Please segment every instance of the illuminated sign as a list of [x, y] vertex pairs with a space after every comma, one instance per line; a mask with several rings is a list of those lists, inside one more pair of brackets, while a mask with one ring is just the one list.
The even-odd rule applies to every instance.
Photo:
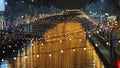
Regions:
[[0, 11], [5, 11], [5, 0], [0, 0]]
[[120, 68], [120, 60], [118, 60], [118, 68]]

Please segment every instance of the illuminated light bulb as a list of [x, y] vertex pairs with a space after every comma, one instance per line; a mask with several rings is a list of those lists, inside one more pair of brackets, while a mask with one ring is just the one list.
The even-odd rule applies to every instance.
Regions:
[[14, 57], [14, 60], [16, 60], [16, 57]]
[[60, 44], [62, 41], [63, 40], [60, 40]]
[[22, 48], [22, 51], [24, 51], [24, 48]]
[[55, 35], [56, 37], [56, 34]]
[[108, 44], [110, 43], [106, 42], [107, 45], [110, 45]]
[[49, 58], [50, 57], [53, 55], [49, 54]]
[[72, 38], [68, 39], [71, 40], [71, 39]]
[[118, 42], [120, 43], [120, 39]]
[[15, 50], [12, 51], [15, 52]]
[[96, 32], [99, 33], [99, 31]]
[[41, 43], [42, 46], [45, 44]]
[[17, 44], [14, 45], [17, 47]]
[[7, 1], [6, 3], [5, 1], [5, 5], [8, 5]]
[[34, 45], [32, 44], [31, 44], [32, 46]]
[[98, 45], [99, 44], [95, 44], [96, 48]]
[[115, 24], [116, 27], [118, 24]]
[[49, 35], [48, 38], [50, 37]]
[[60, 52], [63, 53], [65, 51], [61, 50]]
[[80, 42], [83, 40], [79, 39]]
[[37, 55], [37, 59], [39, 56], [40, 55]]
[[84, 32], [85, 34], [87, 33], [85, 32]]
[[4, 60], [5, 59], [0, 60], [3, 62]]
[[73, 52], [75, 52], [75, 49], [73, 49]]
[[25, 59], [27, 59], [27, 56], [25, 56]]
[[11, 48], [11, 46], [8, 47]]
[[86, 48], [83, 49], [86, 50]]
[[88, 36], [91, 37], [91, 35]]
[[5, 53], [5, 51], [2, 52]]

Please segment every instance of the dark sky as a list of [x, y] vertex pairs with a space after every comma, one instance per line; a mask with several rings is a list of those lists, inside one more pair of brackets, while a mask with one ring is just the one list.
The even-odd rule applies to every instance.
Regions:
[[[87, 3], [93, 2], [94, 1], [98, 1], [96, 0], [33, 0], [36, 1], [37, 6], [38, 5], [42, 5], [47, 6], [53, 5], [60, 8], [79, 8], [86, 4]], [[5, 0], [8, 1], [8, 4], [13, 5], [18, 1], [25, 1], [25, 3], [32, 4], [31, 0]]]
[[[48, 7], [52, 5], [59, 8], [64, 9], [73, 9], [74, 7], [74, 9], [83, 7], [87, 4], [91, 4], [90, 3], [99, 1], [101, 0], [33, 0], [37, 2], [33, 3], [36, 4], [40, 6], [42, 5], [47, 6], [48, 6]], [[18, 1], [25, 1], [25, 3], [30, 4], [34, 4], [30, 1], [32, 0], [5, 0], [9, 2], [9, 4], [14, 6], [14, 4]], [[116, 2], [117, 1], [119, 0], [102, 0], [104, 1], [108, 1], [112, 3]]]
[[79, 8], [85, 3], [83, 1], [77, 0], [61, 0], [59, 3], [58, 7], [63, 8]]

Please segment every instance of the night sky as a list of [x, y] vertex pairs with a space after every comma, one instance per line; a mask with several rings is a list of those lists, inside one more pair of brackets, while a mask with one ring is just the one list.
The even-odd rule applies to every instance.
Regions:
[[18, 2], [16, 1], [23, 1], [28, 4], [34, 4], [39, 6], [44, 5], [45, 6], [49, 6], [53, 5], [54, 6], [62, 9], [63, 7], [63, 9], [70, 8], [78, 8], [82, 7], [86, 4], [97, 1], [98, 0], [34, 0], [35, 2], [34, 3], [30, 1], [32, 0], [6, 0], [8, 3], [8, 5], [12, 6], [16, 5], [14, 4]]
[[[39, 6], [43, 5], [41, 6], [47, 6], [48, 7], [52, 5], [58, 8], [63, 9], [74, 9], [84, 7], [86, 5], [97, 2], [98, 1], [102, 1], [100, 0], [33, 0], [36, 2], [31, 2], [31, 0], [6, 0], [8, 3], [8, 5], [12, 6], [16, 5], [14, 4], [18, 2], [16, 1], [23, 1], [28, 4], [33, 4]], [[110, 3], [115, 3], [115, 6], [118, 1], [119, 0], [102, 0], [104, 1], [108, 1]]]

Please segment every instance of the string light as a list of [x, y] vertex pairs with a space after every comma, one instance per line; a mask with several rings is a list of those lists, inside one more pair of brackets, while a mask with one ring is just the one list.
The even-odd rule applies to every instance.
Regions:
[[11, 46], [8, 47], [11, 48]]
[[106, 42], [106, 45], [109, 45], [109, 42]]
[[17, 44], [14, 45], [17, 47]]
[[12, 51], [15, 52], [15, 50]]
[[88, 36], [91, 37], [91, 35]]
[[5, 53], [5, 51], [2, 52]]
[[55, 35], [56, 37], [56, 34]]
[[83, 49], [86, 51], [86, 48]]
[[62, 40], [60, 40], [60, 43], [62, 43]]
[[99, 31], [96, 32], [99, 33]]
[[3, 62], [4, 60], [5, 59], [0, 60]]
[[50, 57], [53, 55], [49, 54], [49, 58]]
[[62, 53], [63, 53], [63, 50], [59, 51]]
[[120, 39], [118, 42], [120, 43]]
[[95, 44], [96, 48], [98, 45], [99, 44]]
[[80, 42], [83, 40], [79, 39]]
[[24, 51], [24, 48], [22, 48], [22, 51]]
[[33, 46], [33, 42], [31, 45]]
[[25, 56], [25, 59], [27, 59], [27, 56]]
[[41, 43], [42, 46], [45, 44]]
[[75, 52], [75, 49], [71, 50], [74, 52]]
[[40, 55], [37, 55], [37, 59], [39, 56]]
[[14, 57], [14, 60], [16, 60], [16, 57]]

